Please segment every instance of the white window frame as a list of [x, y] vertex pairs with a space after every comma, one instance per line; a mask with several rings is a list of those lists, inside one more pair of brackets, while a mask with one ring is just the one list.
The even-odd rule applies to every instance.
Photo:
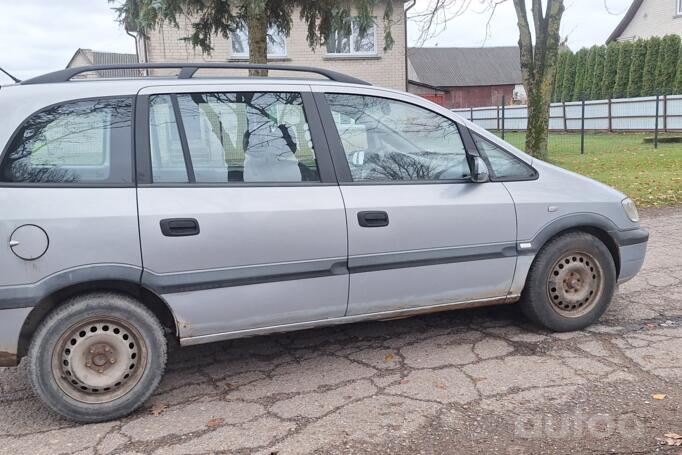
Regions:
[[[375, 17], [373, 17], [372, 36], [373, 36], [374, 50], [372, 51], [355, 51], [354, 48], [352, 38], [353, 34], [351, 31], [351, 41], [349, 47], [349, 52], [329, 52], [327, 47], [325, 45], [326, 56], [331, 57], [343, 58], [362, 57], [374, 57], [378, 56], [378, 47], [377, 26], [377, 22]], [[353, 16], [350, 20], [355, 21], [357, 16]], [[368, 36], [370, 35], [368, 32]]]
[[[282, 31], [278, 30], [274, 27], [268, 29], [268, 34], [272, 34], [270, 32], [275, 30], [282, 35], [283, 39], [284, 45], [283, 53], [270, 53], [268, 48], [267, 57], [275, 59], [280, 58], [287, 58], [288, 52], [287, 38]], [[231, 58], [240, 59], [249, 59], [249, 51], [243, 52], [236, 52], [233, 47], [234, 39], [234, 32], [231, 37], [232, 44], [231, 47]], [[243, 33], [246, 39], [245, 46], [248, 50], [248, 28], [245, 24], [243, 28], [239, 31]]]
[[682, 16], [682, 0], [677, 0], [677, 3], [676, 16]]

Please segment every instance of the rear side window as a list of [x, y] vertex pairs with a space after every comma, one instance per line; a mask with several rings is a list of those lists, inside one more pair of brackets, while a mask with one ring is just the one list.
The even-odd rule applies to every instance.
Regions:
[[300, 93], [238, 92], [234, 93], [202, 93], [150, 96], [150, 144], [152, 160], [152, 173], [154, 182], [240, 183], [264, 183], [320, 181], [315, 153]]
[[8, 148], [0, 166], [0, 181], [8, 183], [72, 184], [132, 184], [132, 155], [131, 140], [132, 98], [107, 98], [106, 99], [75, 101], [58, 105], [42, 110], [26, 120]]

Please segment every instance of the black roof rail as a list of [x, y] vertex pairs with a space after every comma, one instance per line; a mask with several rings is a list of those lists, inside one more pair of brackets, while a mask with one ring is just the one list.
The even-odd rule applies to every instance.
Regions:
[[180, 69], [177, 79], [191, 79], [197, 71], [201, 69], [257, 69], [314, 73], [327, 77], [330, 81], [368, 85], [372, 85], [367, 82], [345, 74], [330, 70], [311, 67], [283, 65], [239, 63], [180, 63], [108, 64], [70, 68], [49, 73], [25, 80], [21, 84], [26, 85], [67, 82], [81, 73], [114, 70]]

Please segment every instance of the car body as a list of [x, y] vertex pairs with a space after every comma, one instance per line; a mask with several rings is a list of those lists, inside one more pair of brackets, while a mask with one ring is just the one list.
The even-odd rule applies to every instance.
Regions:
[[618, 283], [632, 278], [643, 264], [648, 236], [626, 196], [603, 184], [533, 158], [445, 108], [411, 94], [339, 80], [276, 78], [185, 78], [166, 77], [23, 83], [1, 87], [0, 240], [0, 366], [14, 366], [27, 353], [35, 332], [52, 311], [77, 296], [93, 292], [119, 292], [131, 297], [150, 310], [182, 346], [247, 336], [482, 305], [512, 303], [520, 300], [536, 255], [553, 239], [570, 232], [586, 233], [601, 241], [611, 257]]

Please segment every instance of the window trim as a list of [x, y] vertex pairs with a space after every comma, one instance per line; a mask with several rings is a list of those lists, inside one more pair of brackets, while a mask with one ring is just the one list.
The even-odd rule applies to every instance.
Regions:
[[[329, 52], [327, 46], [325, 46], [325, 58], [332, 59], [348, 59], [359, 58], [357, 59], [365, 58], [378, 57], [379, 55], [378, 45], [377, 41], [378, 41], [377, 25], [376, 18], [373, 17], [373, 25], [372, 29], [373, 31], [372, 35], [373, 35], [374, 50], [369, 52], [357, 52], [353, 51], [353, 44], [351, 41], [349, 48], [349, 53], [335, 52]], [[358, 16], [352, 16], [352, 21]], [[352, 38], [352, 31], [351, 36]]]
[[326, 99], [326, 94], [357, 96], [369, 96], [407, 104], [423, 109], [448, 120], [455, 124], [460, 135], [467, 159], [470, 165], [470, 157], [480, 155], [470, 135], [467, 127], [452, 119], [418, 104], [377, 94], [373, 94], [346, 92], [321, 91], [313, 93], [327, 137], [329, 147], [337, 174], [339, 184], [345, 186], [370, 186], [403, 185], [463, 184], [472, 183], [471, 179], [464, 178], [460, 179], [438, 180], [406, 180], [384, 181], [353, 181], [351, 172], [337, 127], [333, 117], [331, 109]]
[[127, 94], [125, 95], [116, 95], [89, 97], [63, 100], [43, 107], [29, 114], [16, 128], [11, 135], [0, 153], [0, 165], [3, 162], [12, 144], [29, 120], [39, 113], [58, 106], [71, 103], [113, 99], [131, 99], [131, 121], [130, 126], [131, 130], [130, 159], [130, 182], [124, 183], [105, 182], [103, 183], [92, 182], [82, 183], [44, 183], [22, 182], [4, 182], [0, 181], [0, 188], [24, 187], [27, 188], [136, 188], [136, 171], [135, 148], [136, 144], [135, 135], [135, 131], [137, 126], [136, 119], [137, 108], [136, 103], [138, 97], [134, 94]]
[[[491, 182], [516, 182], [537, 180], [539, 177], [539, 172], [530, 164], [520, 159], [506, 149], [496, 144], [477, 133], [470, 131], [473, 146], [475, 147], [478, 152], [478, 156], [482, 158], [487, 166]], [[514, 160], [525, 166], [532, 171], [533, 175], [528, 177], [496, 177], [494, 169], [491, 165], [487, 155], [479, 150], [476, 144], [475, 136], [481, 137], [480, 139], [490, 143], [496, 147], [505, 154], [509, 156]]]
[[[270, 59], [284, 59], [288, 58], [288, 37], [281, 32], [281, 30], [278, 32], [282, 33], [284, 39], [284, 54], [279, 54], [267, 52], [267, 57]], [[249, 60], [249, 52], [235, 52], [231, 43], [230, 48], [230, 59], [239, 60]], [[245, 24], [245, 35], [247, 39], [247, 46], [248, 44], [248, 28]], [[229, 40], [233, 40], [233, 34], [236, 32], [232, 32]], [[234, 41], [231, 42], [234, 43]]]
[[[150, 188], [178, 188], [182, 187], [203, 188], [212, 188], [285, 187], [337, 186], [338, 182], [327, 141], [313, 96], [306, 86], [299, 87], [287, 87], [279, 91], [270, 89], [262, 90], [255, 88], [246, 89], [232, 88], [222, 88], [213, 90], [160, 92], [138, 95], [138, 107], [135, 126], [136, 132], [135, 136], [136, 168], [137, 183], [139, 187]], [[152, 174], [151, 151], [149, 128], [150, 115], [149, 110], [149, 100], [151, 96], [162, 95], [170, 96], [212, 93], [241, 93], [248, 93], [252, 92], [263, 93], [298, 93], [301, 97], [305, 117], [308, 124], [320, 178], [319, 181], [284, 182], [153, 182]]]

